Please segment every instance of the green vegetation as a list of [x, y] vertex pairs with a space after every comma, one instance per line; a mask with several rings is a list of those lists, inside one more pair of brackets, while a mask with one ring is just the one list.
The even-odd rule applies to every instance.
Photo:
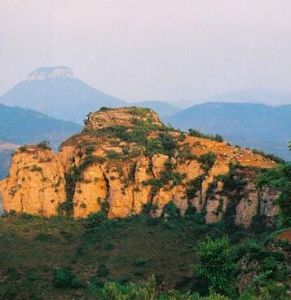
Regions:
[[51, 150], [49, 141], [44, 140], [40, 142], [36, 145], [39, 149], [40, 148], [46, 150]]
[[[260, 295], [261, 299], [286, 299], [288, 283], [290, 256], [285, 256], [291, 244], [276, 242], [268, 231], [259, 234], [249, 231], [243, 231], [239, 238], [227, 228], [224, 222], [218, 224], [208, 225], [203, 222], [200, 215], [193, 211], [182, 218], [172, 202], [165, 207], [166, 217], [151, 219], [145, 215], [119, 220], [108, 220], [105, 213], [92, 214], [86, 220], [75, 220], [65, 217], [40, 218], [29, 215], [9, 215], [0, 219], [0, 275], [1, 279], [0, 292], [1, 299], [130, 299], [160, 300], [187, 299], [256, 299]], [[244, 276], [251, 279], [246, 282]]]
[[203, 180], [204, 182], [205, 176], [206, 175], [201, 175], [196, 178], [188, 182], [188, 186], [186, 190], [186, 192], [188, 199], [193, 199], [198, 191], [201, 191]]
[[111, 151], [108, 151], [106, 155], [108, 159], [113, 160], [117, 159], [121, 159], [123, 157], [122, 154], [113, 150], [109, 150]]
[[281, 192], [279, 197], [278, 202], [280, 209], [280, 220], [281, 226], [290, 226], [291, 224], [291, 168], [291, 164], [290, 163], [281, 165], [274, 169], [267, 170], [259, 177], [258, 182], [258, 186], [261, 188], [268, 186], [277, 189]]
[[173, 172], [173, 165], [171, 159], [167, 159], [164, 165], [165, 166], [164, 170], [160, 173], [160, 178], [154, 178], [147, 180], [142, 183], [146, 186], [151, 185], [152, 187], [152, 192], [151, 190], [152, 195], [155, 195], [159, 189], [169, 184], [172, 186], [175, 186], [181, 184], [183, 179], [185, 178], [185, 174], [182, 174], [177, 172]]
[[105, 161], [105, 158], [96, 156], [88, 155], [82, 162], [79, 166], [74, 166], [65, 174], [66, 186], [65, 184], [66, 197], [67, 195], [66, 201], [60, 204], [58, 211], [59, 214], [62, 215], [67, 214], [65, 215], [69, 216], [72, 214], [73, 208], [73, 199], [77, 182], [79, 182], [83, 180], [83, 176], [82, 175], [83, 171], [91, 165], [95, 163], [101, 163]]
[[236, 267], [235, 266], [233, 255], [230, 245], [229, 239], [225, 236], [219, 239], [207, 238], [201, 241], [198, 245], [198, 253], [200, 260], [200, 264], [196, 268], [197, 273], [208, 282], [209, 288], [213, 291], [224, 294], [230, 294], [233, 286], [234, 272]]
[[198, 159], [198, 161], [202, 164], [202, 168], [206, 171], [209, 171], [215, 163], [216, 159], [216, 155], [212, 152], [207, 152], [209, 153], [202, 154]]
[[285, 160], [273, 154], [268, 154], [261, 150], [253, 149], [252, 148], [252, 152], [255, 154], [261, 155], [262, 156], [268, 159], [272, 160], [277, 163], [281, 164], [285, 164], [286, 162]]
[[210, 135], [204, 134], [197, 130], [193, 129], [189, 129], [189, 135], [194, 136], [192, 137], [204, 138], [212, 140], [219, 142], [223, 142], [224, 141], [222, 136], [218, 134], [214, 135]]
[[129, 111], [131, 114], [136, 115], [142, 117], [146, 117], [148, 113], [150, 113], [151, 110], [149, 108], [139, 107], [131, 107]]

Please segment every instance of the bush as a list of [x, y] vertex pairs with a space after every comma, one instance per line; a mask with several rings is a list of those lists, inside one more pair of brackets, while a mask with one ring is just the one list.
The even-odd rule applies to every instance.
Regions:
[[209, 286], [212, 291], [225, 294], [229, 294], [233, 282], [234, 276], [235, 266], [233, 254], [228, 237], [224, 236], [223, 238], [217, 239], [207, 238], [198, 244], [197, 252], [200, 260], [200, 264], [197, 268], [197, 273], [203, 278], [207, 281]]
[[209, 153], [202, 154], [198, 159], [198, 161], [202, 164], [202, 168], [206, 171], [210, 170], [215, 163], [216, 159], [216, 155], [212, 152], [207, 152]]
[[113, 159], [111, 160], [116, 159], [120, 159], [122, 158], [122, 154], [112, 150], [111, 150], [109, 151], [108, 151], [106, 155], [108, 159]]
[[88, 155], [92, 154], [92, 151], [93, 153], [95, 149], [94, 145], [88, 145], [85, 149], [85, 154]]
[[186, 190], [186, 193], [189, 200], [194, 198], [195, 197], [197, 192], [201, 190], [203, 181], [204, 181], [205, 177], [205, 175], [201, 175], [196, 178], [188, 182], [188, 186]]
[[206, 138], [212, 140], [220, 142], [223, 142], [224, 140], [222, 136], [218, 134], [214, 135], [210, 135], [204, 134], [197, 130], [193, 129], [189, 129], [189, 135], [190, 135], [194, 137], [202, 138]]
[[53, 281], [54, 287], [59, 288], [66, 288], [70, 287], [74, 288], [78, 288], [82, 287], [82, 284], [79, 278], [77, 277], [69, 271], [65, 269], [61, 268], [54, 270], [54, 274]]
[[272, 160], [277, 163], [281, 164], [285, 164], [286, 162], [285, 160], [273, 154], [268, 154], [260, 150], [254, 149], [251, 151], [255, 154], [261, 155], [262, 156], [268, 159]]
[[55, 269], [53, 281], [55, 287], [58, 288], [62, 288], [69, 287], [72, 279], [72, 276], [70, 272], [64, 269], [57, 269], [56, 271]]
[[37, 147], [45, 150], [51, 150], [49, 141], [44, 140], [40, 142], [37, 144]]
[[109, 271], [106, 265], [104, 264], [99, 264], [97, 270], [97, 277], [104, 277], [108, 276], [109, 272]]
[[181, 216], [180, 211], [180, 210], [175, 204], [173, 201], [170, 201], [164, 206], [162, 215], [164, 216], [162, 217], [166, 217], [172, 219], [173, 219], [177, 218]]
[[274, 188], [281, 192], [279, 197], [277, 201], [280, 208], [280, 212], [282, 219], [282, 225], [287, 226], [291, 225], [291, 200], [290, 202], [291, 196], [291, 163], [287, 163], [289, 164], [281, 165], [274, 169], [268, 170], [261, 174], [258, 180], [258, 185], [260, 189], [266, 186]]
[[135, 260], [134, 261], [132, 264], [133, 266], [140, 267], [146, 264], [146, 260], [142, 258], [139, 258]]
[[105, 212], [101, 211], [97, 213], [90, 213], [87, 218], [85, 222], [85, 225], [86, 229], [91, 229], [97, 227], [101, 224], [106, 220], [107, 220], [107, 216]]
[[155, 280], [153, 277], [148, 280], [137, 283], [131, 283], [124, 285], [114, 282], [106, 282], [103, 287], [98, 283], [94, 285], [90, 284], [91, 295], [97, 299], [108, 300], [203, 300], [229, 300], [225, 297], [217, 294], [211, 294], [206, 297], [200, 297], [198, 294], [182, 293], [174, 290], [167, 293], [161, 294], [157, 289]]

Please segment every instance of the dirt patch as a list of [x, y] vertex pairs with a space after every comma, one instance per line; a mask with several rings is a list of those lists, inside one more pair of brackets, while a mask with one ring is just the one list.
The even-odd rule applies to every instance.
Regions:
[[291, 241], [291, 230], [288, 230], [283, 232], [282, 231], [279, 235], [278, 233], [277, 239], [282, 240], [286, 240]]

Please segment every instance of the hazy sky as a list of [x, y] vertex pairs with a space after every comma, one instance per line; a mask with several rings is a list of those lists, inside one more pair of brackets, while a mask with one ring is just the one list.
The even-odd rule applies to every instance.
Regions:
[[175, 101], [193, 101], [210, 95], [249, 88], [267, 88], [291, 93], [291, 0], [0, 0], [0, 94], [28, 75], [34, 69], [41, 66], [64, 65], [72, 67], [78, 77], [96, 88], [126, 100], [157, 99]]

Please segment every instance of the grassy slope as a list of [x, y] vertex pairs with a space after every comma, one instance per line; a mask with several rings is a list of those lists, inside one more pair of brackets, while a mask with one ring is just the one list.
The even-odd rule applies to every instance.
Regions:
[[[160, 287], [165, 290], [175, 288], [184, 291], [190, 289], [195, 291], [203, 289], [202, 281], [198, 283], [193, 274], [193, 265], [197, 260], [195, 249], [198, 240], [208, 234], [212, 236], [220, 236], [223, 232], [223, 227], [216, 225], [206, 225], [189, 218], [184, 218], [169, 222], [155, 221], [150, 220], [145, 216], [116, 221], [106, 221], [99, 226], [89, 229], [84, 226], [86, 221], [75, 221], [69, 218], [57, 217], [46, 219], [39, 217], [10, 215], [0, 220], [0, 299], [81, 299], [90, 299], [87, 287], [90, 281], [98, 281], [117, 280], [123, 283], [142, 279], [154, 274]], [[55, 268], [68, 268], [79, 277], [85, 287], [77, 289], [72, 288], [60, 289], [55, 288], [53, 284], [53, 276]], [[233, 231], [230, 237], [234, 243], [247, 237], [259, 239], [262, 237], [250, 233]], [[105, 264], [109, 272], [107, 276], [97, 276], [98, 264]]]
[[[171, 229], [164, 225], [148, 226], [142, 218], [125, 221], [120, 221], [111, 225], [106, 229], [102, 228], [86, 235], [82, 223], [63, 218], [54, 218], [48, 219], [25, 217], [9, 216], [0, 220], [0, 279], [1, 283], [0, 290], [0, 297], [15, 299], [17, 294], [20, 299], [46, 298], [67, 299], [86, 293], [83, 289], [79, 290], [64, 290], [54, 289], [52, 282], [53, 270], [58, 267], [69, 267], [80, 277], [83, 283], [87, 283], [89, 279], [96, 276], [97, 267], [99, 263], [106, 264], [109, 270], [108, 279], [117, 279], [123, 281], [145, 278], [154, 273], [158, 280], [162, 280], [172, 287], [186, 275], [191, 275], [191, 266], [195, 258], [195, 252], [190, 250], [195, 246], [195, 239], [193, 239], [193, 227]], [[138, 261], [142, 261], [142, 265], [138, 267]]]

